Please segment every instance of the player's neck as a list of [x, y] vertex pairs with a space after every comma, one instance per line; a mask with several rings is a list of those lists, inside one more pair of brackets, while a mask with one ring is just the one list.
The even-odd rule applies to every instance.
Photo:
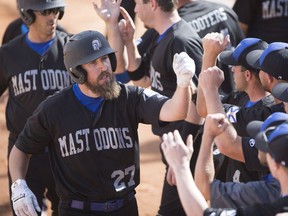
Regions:
[[256, 102], [262, 99], [270, 94], [270, 93], [264, 90], [262, 86], [257, 86], [257, 84], [253, 84], [255, 85], [249, 87], [246, 89], [246, 93], [247, 93], [249, 97], [251, 102]]
[[28, 39], [32, 42], [37, 43], [41, 43], [46, 42], [54, 38], [55, 37], [55, 33], [48, 34], [44, 34], [40, 32], [35, 29], [30, 27], [29, 31], [28, 32]]
[[155, 23], [154, 29], [161, 35], [162, 34], [170, 27], [174, 24], [180, 21], [181, 19], [181, 18], [178, 13], [177, 10], [172, 11], [174, 12], [168, 13], [164, 13], [164, 11]]

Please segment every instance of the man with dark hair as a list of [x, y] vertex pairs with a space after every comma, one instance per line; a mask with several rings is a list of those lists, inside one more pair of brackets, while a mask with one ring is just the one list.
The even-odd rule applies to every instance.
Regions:
[[[57, 31], [56, 28], [59, 20], [63, 17], [65, 4], [63, 0], [48, 1], [42, 0], [20, 0], [17, 2], [19, 12], [23, 22], [30, 30], [0, 47], [0, 96], [7, 90], [9, 95], [6, 110], [6, 124], [9, 132], [8, 145], [8, 160], [11, 151], [17, 139], [27, 120], [40, 103], [48, 96], [72, 84], [72, 80], [67, 72], [63, 62], [63, 47], [65, 42], [70, 36], [63, 32]], [[51, 171], [48, 153], [48, 149], [44, 149], [33, 156], [27, 172], [27, 184], [34, 190], [38, 202], [42, 207], [42, 199], [45, 197], [51, 201], [52, 215], [58, 215], [57, 207], [59, 199], [56, 193], [54, 180]], [[8, 173], [9, 181], [9, 189], [12, 183], [10, 173]]]

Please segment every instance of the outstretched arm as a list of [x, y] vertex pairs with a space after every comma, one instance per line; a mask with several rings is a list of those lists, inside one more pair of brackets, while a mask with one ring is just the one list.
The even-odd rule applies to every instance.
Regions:
[[189, 106], [189, 102], [191, 97], [190, 86], [192, 78], [195, 73], [195, 64], [194, 60], [189, 57], [187, 53], [181, 52], [180, 54], [176, 53], [173, 60], [173, 68], [175, 72], [177, 79], [177, 87], [171, 99], [167, 100], [162, 107], [160, 113], [159, 120], [164, 121], [169, 121], [182, 120], [186, 118]]
[[[224, 51], [230, 42], [229, 34], [225, 37], [225, 39], [221, 33], [213, 32], [214, 33], [209, 33], [202, 39], [203, 49], [204, 49], [202, 65], [201, 71], [203, 71], [207, 69], [216, 65], [217, 57], [222, 51]], [[196, 102], [197, 110], [198, 114], [203, 117], [206, 117], [207, 113], [206, 100], [207, 100], [204, 95], [202, 89], [206, 86], [202, 86], [200, 82], [198, 85], [197, 98], [197, 104]]]
[[214, 171], [213, 152], [213, 144], [215, 137], [224, 132], [228, 125], [230, 124], [225, 115], [220, 113], [215, 114], [208, 114], [205, 121], [204, 132], [202, 136], [202, 141], [196, 165], [195, 172], [195, 181], [197, 186], [205, 198], [206, 200], [210, 200], [210, 185], [214, 178], [215, 170]]
[[100, 8], [96, 3], [93, 3], [94, 8], [99, 17], [105, 22], [108, 41], [112, 48], [116, 51], [115, 53], [117, 60], [117, 66], [115, 72], [116, 74], [121, 73], [123, 73], [126, 69], [126, 63], [124, 57], [124, 43], [121, 36], [118, 25], [118, 20], [120, 13], [120, 5], [122, 1], [122, 0], [113, 1], [107, 0], [101, 0], [101, 4]]
[[170, 132], [163, 135], [163, 141], [161, 145], [162, 150], [169, 165], [173, 170], [176, 179], [178, 192], [181, 202], [186, 213], [189, 216], [196, 215], [194, 216], [202, 215], [205, 209], [209, 207], [203, 196], [197, 187], [194, 181], [192, 174], [190, 170], [190, 160], [192, 155], [193, 149], [193, 143], [191, 134], [187, 137], [187, 147], [184, 143], [177, 129], [174, 133]]
[[120, 9], [121, 13], [124, 18], [124, 19], [120, 20], [119, 24], [119, 28], [126, 48], [128, 61], [128, 65], [127, 69], [130, 74], [129, 75], [134, 84], [138, 86], [145, 87], [149, 87], [150, 85], [150, 77], [144, 74], [144, 72], [141, 67], [141, 63], [142, 59], [141, 56], [138, 51], [136, 44], [134, 43], [135, 25], [132, 18], [131, 18], [129, 14], [125, 9], [121, 7]]
[[[226, 115], [219, 97], [218, 89], [221, 84], [224, 80], [224, 72], [215, 66], [201, 72], [199, 79], [199, 83], [203, 86], [202, 90], [206, 100], [207, 106], [207, 111], [209, 114], [220, 113]], [[241, 137], [238, 136], [234, 127], [231, 123], [225, 131], [226, 132], [221, 134], [215, 138], [215, 142], [217, 146], [221, 153], [233, 159], [238, 160], [243, 162], [245, 161], [243, 152], [242, 148]]]

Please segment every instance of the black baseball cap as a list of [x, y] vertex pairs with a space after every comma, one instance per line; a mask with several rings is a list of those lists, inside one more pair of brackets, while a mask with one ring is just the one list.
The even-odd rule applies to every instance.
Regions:
[[262, 50], [256, 50], [249, 53], [246, 57], [247, 63], [252, 67], [259, 70], [262, 70], [267, 73], [279, 80], [283, 80], [288, 81], [288, 43], [280, 42], [272, 42], [264, 51]]
[[224, 51], [219, 54], [218, 59], [218, 60], [227, 65], [241, 65], [248, 69], [255, 69], [247, 63], [246, 57], [249, 52], [256, 50], [260, 50], [262, 51], [268, 47], [268, 43], [265, 42], [258, 38], [246, 38], [240, 41], [240, 42], [234, 50], [235, 51]]
[[279, 83], [275, 85], [272, 89], [272, 95], [282, 101], [287, 103], [288, 101], [288, 83]]
[[[256, 148], [264, 152], [267, 152], [269, 141], [270, 140], [271, 141], [272, 140], [270, 136], [275, 129], [280, 125], [284, 123], [288, 125], [288, 113], [276, 112], [270, 115], [264, 122], [262, 121], [253, 121], [249, 123], [248, 124], [246, 128], [247, 132], [251, 137], [255, 138], [255, 144]], [[287, 129], [286, 134], [288, 139], [288, 131]], [[273, 136], [273, 141], [276, 137], [278, 136]], [[287, 151], [288, 149], [288, 141], [287, 143]], [[288, 158], [287, 156], [287, 160], [288, 162]]]

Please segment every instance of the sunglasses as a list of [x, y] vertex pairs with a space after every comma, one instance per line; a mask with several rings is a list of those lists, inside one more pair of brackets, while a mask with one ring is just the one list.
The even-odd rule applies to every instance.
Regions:
[[52, 13], [55, 15], [59, 13], [60, 12], [60, 8], [52, 8], [50, 9], [43, 10], [41, 11], [37, 11], [43, 16], [48, 16]]

